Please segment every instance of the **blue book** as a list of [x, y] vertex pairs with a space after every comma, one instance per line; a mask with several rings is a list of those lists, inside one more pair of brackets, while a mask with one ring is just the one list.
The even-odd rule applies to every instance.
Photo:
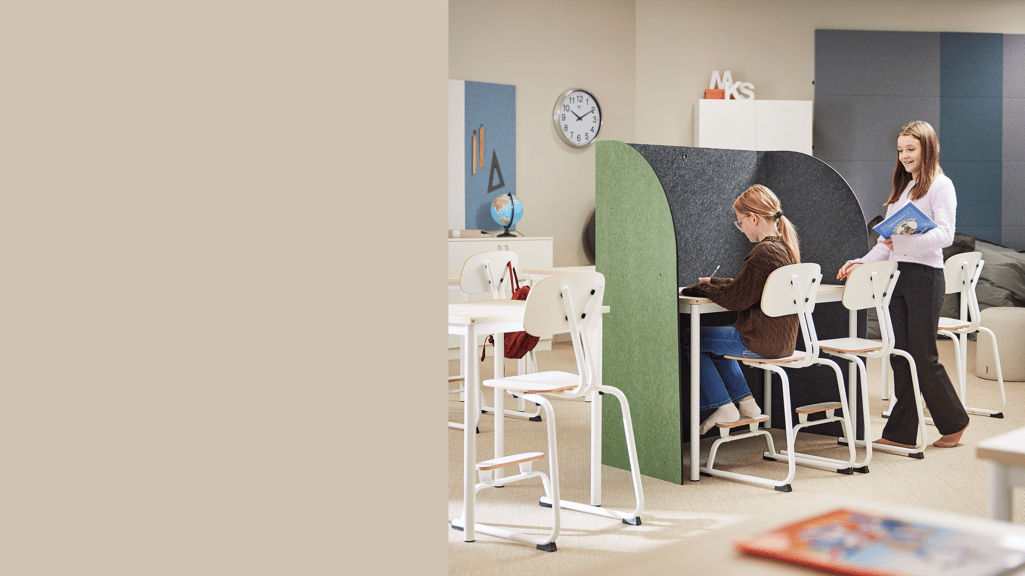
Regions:
[[895, 234], [920, 234], [937, 227], [936, 223], [923, 213], [914, 203], [909, 201], [890, 217], [872, 228], [884, 238], [888, 239]]

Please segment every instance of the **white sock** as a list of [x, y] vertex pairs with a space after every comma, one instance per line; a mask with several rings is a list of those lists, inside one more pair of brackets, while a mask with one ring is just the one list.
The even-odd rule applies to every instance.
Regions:
[[731, 402], [720, 407], [707, 419], [700, 425], [700, 433], [703, 434], [719, 423], [731, 423], [739, 421], [740, 414], [736, 406]]
[[753, 418], [761, 415], [761, 411], [757, 403], [752, 396], [739, 401], [739, 408], [740, 414], [746, 418]]

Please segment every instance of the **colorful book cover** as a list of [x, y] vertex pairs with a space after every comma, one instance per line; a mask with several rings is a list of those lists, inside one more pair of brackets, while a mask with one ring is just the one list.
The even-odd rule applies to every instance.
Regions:
[[890, 217], [872, 228], [884, 238], [888, 239], [894, 234], [918, 234], [923, 233], [936, 227], [936, 223], [921, 211], [914, 203], [909, 201]]
[[839, 509], [761, 534], [736, 541], [735, 546], [744, 553], [840, 574], [859, 576], [996, 576], [1025, 565], [1025, 540], [1020, 533], [1003, 537], [894, 518], [888, 515], [843, 509]]

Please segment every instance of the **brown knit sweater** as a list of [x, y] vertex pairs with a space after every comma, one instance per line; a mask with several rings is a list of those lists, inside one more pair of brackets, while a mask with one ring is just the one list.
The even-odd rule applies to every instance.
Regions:
[[799, 320], [795, 314], [775, 318], [766, 316], [761, 310], [760, 303], [763, 288], [771, 272], [783, 266], [797, 263], [780, 237], [766, 237], [752, 248], [735, 279], [713, 278], [710, 282], [691, 285], [682, 291], [682, 295], [706, 297], [726, 309], [739, 312], [735, 326], [742, 336], [745, 346], [750, 350], [766, 358], [779, 358], [791, 355], [794, 351], [799, 330]]

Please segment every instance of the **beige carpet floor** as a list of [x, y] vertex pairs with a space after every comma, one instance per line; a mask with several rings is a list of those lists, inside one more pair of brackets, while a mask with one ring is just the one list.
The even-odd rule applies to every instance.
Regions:
[[[573, 511], [563, 511], [557, 552], [550, 553], [479, 533], [474, 543], [463, 542], [463, 532], [447, 527], [447, 521], [460, 515], [462, 500], [462, 431], [449, 429], [449, 475], [448, 518], [439, 520], [439, 528], [447, 530], [449, 574], [486, 574], [490, 576], [563, 573], [590, 568], [598, 570], [604, 562], [726, 526], [749, 517], [794, 505], [808, 498], [832, 495], [864, 497], [975, 517], [987, 517], [989, 463], [976, 458], [977, 442], [1025, 426], [1025, 382], [1006, 382], [1007, 406], [1003, 420], [974, 414], [960, 446], [952, 449], [928, 448], [922, 461], [875, 451], [868, 474], [847, 475], [799, 465], [791, 494], [726, 479], [707, 477], [681, 485], [643, 476], [645, 503], [641, 526], [631, 526], [609, 519]], [[549, 533], [552, 511], [536, 504], [543, 491], [539, 478], [496, 489], [484, 489], [478, 496], [477, 521], [541, 537]], [[555, 401], [563, 498], [586, 502], [589, 494], [588, 476], [589, 404], [582, 401]], [[764, 441], [754, 438], [732, 443], [720, 451], [721, 457], [740, 471], [784, 477], [786, 465], [761, 460]], [[545, 449], [545, 424], [508, 417], [506, 421], [506, 454]], [[629, 472], [603, 465], [603, 507], [633, 509], [633, 495]], [[968, 342], [968, 404], [982, 408], [999, 406], [998, 383], [975, 377], [975, 342]], [[868, 364], [873, 433], [876, 439], [884, 423], [881, 414], [888, 404], [881, 399], [880, 363], [877, 359]], [[550, 351], [538, 352], [539, 369], [575, 371], [571, 347], [557, 342]], [[798, 450], [843, 458], [847, 449], [837, 446], [835, 439], [803, 433], [798, 438]], [[481, 417], [477, 460], [489, 458], [493, 450], [494, 417], [487, 415]], [[953, 344], [947, 338], [938, 341], [942, 361], [950, 373], [954, 372]], [[1025, 490], [1016, 489], [1013, 522], [1025, 524]], [[450, 421], [462, 421], [462, 404], [453, 393], [448, 404]], [[491, 358], [481, 364], [482, 378], [491, 376]], [[702, 463], [706, 458], [711, 439], [702, 441]], [[930, 442], [940, 436], [935, 427], [929, 426]], [[777, 446], [786, 445], [781, 433], [775, 430]], [[450, 362], [450, 374], [458, 373], [458, 362]], [[515, 370], [515, 362], [508, 361], [507, 374]], [[544, 459], [535, 467], [548, 470]]]

